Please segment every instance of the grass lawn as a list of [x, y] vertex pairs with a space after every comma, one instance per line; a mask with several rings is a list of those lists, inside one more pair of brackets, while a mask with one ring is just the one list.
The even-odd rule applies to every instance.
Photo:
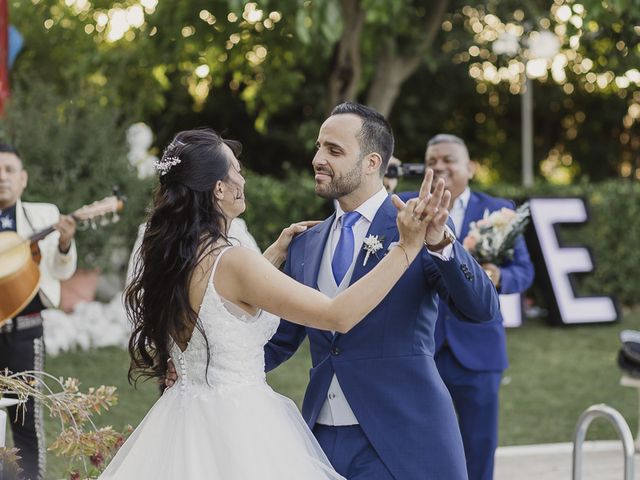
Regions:
[[[552, 327], [541, 321], [528, 320], [522, 328], [508, 330], [508, 343], [511, 366], [505, 373], [501, 396], [500, 445], [511, 445], [570, 441], [577, 418], [584, 409], [595, 403], [606, 403], [621, 411], [635, 433], [638, 419], [638, 397], [634, 389], [619, 386], [620, 373], [616, 364], [619, 331], [626, 328], [640, 329], [640, 308], [624, 311], [624, 320], [621, 324], [568, 327]], [[98, 419], [100, 424], [111, 424], [118, 428], [130, 424], [136, 426], [157, 397], [157, 387], [149, 382], [138, 385], [137, 389], [130, 387], [126, 380], [128, 360], [125, 352], [114, 347], [87, 352], [70, 353], [48, 359], [47, 371], [57, 376], [73, 376], [80, 379], [84, 388], [104, 384], [117, 386], [121, 398], [118, 405]], [[292, 398], [300, 405], [303, 396], [309, 368], [308, 349], [306, 346], [290, 361], [267, 377], [274, 389]], [[603, 421], [596, 421], [590, 430], [589, 439], [615, 438], [614, 429]], [[49, 455], [49, 479], [63, 478], [64, 466], [58, 459]], [[47, 436], [50, 441], [56, 435], [56, 423], [47, 419]]]
[[[562, 327], [553, 327], [541, 321], [527, 321], [522, 329], [508, 329], [507, 340], [511, 367], [505, 372], [501, 394], [500, 427], [500, 445], [511, 445], [571, 441], [575, 424], [580, 414], [592, 404], [605, 403], [621, 412], [635, 435], [638, 419], [638, 395], [635, 389], [619, 386], [621, 372], [617, 366], [616, 359], [619, 348], [619, 332], [624, 329], [640, 330], [640, 308], [623, 311], [623, 322], [611, 325], [593, 325]], [[611, 439], [616, 437], [613, 427], [603, 420], [596, 420], [589, 431], [588, 439]]]

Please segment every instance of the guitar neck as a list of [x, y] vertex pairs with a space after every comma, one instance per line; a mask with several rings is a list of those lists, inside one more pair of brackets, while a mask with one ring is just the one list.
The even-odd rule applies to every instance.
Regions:
[[[110, 213], [115, 213], [121, 210], [124, 205], [123, 199], [116, 196], [111, 196], [84, 206], [70, 214], [76, 222], [85, 221]], [[48, 227], [35, 233], [29, 237], [31, 243], [37, 242], [43, 239], [54, 231], [55, 231], [55, 224]]]
[[55, 230], [54, 226], [51, 226], [39, 231], [30, 236], [29, 239], [31, 243], [37, 242], [43, 239], [50, 234]]
[[[42, 230], [38, 231], [29, 237], [29, 241], [32, 243], [37, 242], [43, 239], [53, 232], [55, 231], [55, 225], [52, 225]], [[78, 221], [78, 219], [75, 214], [77, 212], [75, 212], [70, 215], [71, 216], [75, 219], [74, 220]]]

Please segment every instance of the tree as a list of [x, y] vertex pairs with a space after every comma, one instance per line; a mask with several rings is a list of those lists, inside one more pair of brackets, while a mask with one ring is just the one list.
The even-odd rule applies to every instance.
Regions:
[[[366, 93], [365, 103], [385, 115], [389, 115], [403, 84], [427, 59], [427, 55], [440, 29], [440, 25], [449, 1], [424, 2], [408, 0], [341, 0], [344, 22], [341, 38], [336, 45], [328, 89], [327, 103], [329, 109], [341, 101], [348, 100], [355, 101], [361, 96], [363, 89]], [[363, 62], [375, 67], [362, 69]], [[361, 46], [364, 42], [366, 53]]]
[[[554, 111], [543, 116], [547, 128], [536, 132], [536, 157], [543, 159], [555, 158], [559, 166], [569, 151], [581, 160], [567, 167], [574, 177], [580, 170], [600, 176], [634, 171], [637, 155], [635, 140], [637, 102], [631, 92], [637, 81], [631, 81], [640, 54], [635, 35], [638, 0], [617, 0], [604, 4], [594, 0], [579, 4], [569, 0], [521, 2], [511, 0], [478, 4], [456, 0], [313, 0], [244, 2], [237, 0], [187, 0], [179, 2], [155, 2], [151, 0], [93, 1], [31, 0], [11, 3], [12, 20], [25, 35], [25, 50], [18, 60], [14, 74], [25, 78], [41, 76], [62, 92], [96, 92], [100, 102], [110, 104], [127, 118], [150, 122], [162, 147], [176, 130], [207, 124], [244, 141], [247, 164], [259, 172], [282, 174], [290, 168], [308, 168], [318, 127], [329, 109], [342, 99], [360, 100], [390, 115], [399, 138], [398, 149], [419, 160], [427, 132], [453, 128], [465, 131], [468, 138], [482, 138], [485, 180], [518, 178], [518, 133], [517, 74], [512, 81], [500, 77], [510, 61], [493, 56], [489, 20], [513, 27], [564, 28], [565, 54], [578, 55], [561, 68], [567, 80], [558, 83], [547, 70], [546, 78], [536, 80], [536, 99]], [[602, 144], [613, 167], [599, 168], [604, 162], [585, 146], [591, 139], [575, 132], [590, 132], [593, 125], [608, 133]], [[601, 106], [605, 95], [609, 103], [604, 116], [594, 117], [587, 110]], [[584, 58], [594, 63], [592, 69], [576, 73]], [[570, 10], [569, 20], [561, 22], [555, 13]], [[421, 139], [410, 147], [402, 144]]]

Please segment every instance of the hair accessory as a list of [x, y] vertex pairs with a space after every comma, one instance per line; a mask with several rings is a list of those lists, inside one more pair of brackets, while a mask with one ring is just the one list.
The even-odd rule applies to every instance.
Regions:
[[174, 166], [181, 163], [181, 159], [177, 156], [171, 156], [169, 157], [163, 157], [163, 159], [154, 161], [155, 168], [159, 171], [161, 176], [166, 175], [170, 170]]
[[178, 140], [176, 140], [167, 147], [163, 156], [161, 160], [154, 161], [155, 168], [159, 171], [161, 176], [166, 175], [170, 170], [174, 166], [182, 162], [178, 155], [167, 156], [167, 153], [171, 152], [175, 149], [177, 145], [183, 146], [187, 144]]

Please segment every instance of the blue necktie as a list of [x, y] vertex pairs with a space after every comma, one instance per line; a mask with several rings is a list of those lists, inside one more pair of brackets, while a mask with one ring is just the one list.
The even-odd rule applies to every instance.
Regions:
[[341, 229], [339, 241], [335, 249], [332, 261], [332, 271], [337, 285], [339, 286], [350, 267], [353, 259], [354, 249], [354, 236], [352, 228], [360, 217], [360, 213], [354, 211], [343, 214], [341, 218]]

